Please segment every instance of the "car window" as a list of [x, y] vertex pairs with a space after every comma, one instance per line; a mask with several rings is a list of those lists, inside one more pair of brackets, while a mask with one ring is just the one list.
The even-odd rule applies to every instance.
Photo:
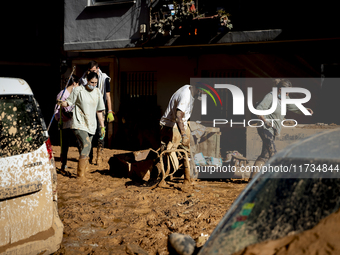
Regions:
[[[203, 254], [232, 254], [252, 244], [258, 243], [268, 240], [278, 239], [287, 235], [292, 235], [314, 227], [321, 219], [334, 212], [339, 208], [340, 200], [340, 181], [338, 178], [311, 178], [298, 178], [292, 179], [282, 178], [278, 178], [280, 174], [273, 173], [266, 176], [276, 178], [259, 178], [256, 185], [250, 190], [245, 195], [231, 215], [223, 220], [221, 222], [212, 235], [211, 238], [202, 250]], [[333, 173], [335, 177], [338, 173]]]
[[46, 128], [44, 121], [41, 114], [39, 106], [33, 96], [23, 95], [1, 95], [0, 100], [0, 157], [6, 157], [31, 152], [38, 149], [45, 141], [44, 131]]

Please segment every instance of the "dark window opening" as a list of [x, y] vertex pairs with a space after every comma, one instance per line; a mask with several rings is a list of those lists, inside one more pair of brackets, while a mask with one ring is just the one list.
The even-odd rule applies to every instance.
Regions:
[[160, 108], [157, 104], [157, 73], [153, 71], [146, 72], [122, 72], [121, 75], [120, 98], [121, 103], [117, 114], [119, 122], [119, 132], [116, 136], [119, 141], [115, 141], [120, 147], [125, 149], [136, 150], [148, 148], [157, 148], [158, 143], [156, 134], [159, 128], [159, 120], [161, 116], [161, 112]]

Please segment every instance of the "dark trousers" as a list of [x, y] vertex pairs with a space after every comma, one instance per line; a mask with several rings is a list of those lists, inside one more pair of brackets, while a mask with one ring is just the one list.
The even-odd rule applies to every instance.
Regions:
[[277, 152], [276, 149], [275, 142], [274, 144], [275, 138], [275, 137], [271, 132], [266, 129], [262, 128], [257, 128], [258, 134], [260, 135], [262, 142], [262, 151], [260, 155], [257, 159], [265, 162]]
[[161, 145], [161, 151], [166, 150], [166, 145], [167, 147], [168, 143], [172, 141], [173, 137], [173, 128], [161, 125], [160, 126], [160, 138], [161, 142], [160, 147]]
[[72, 138], [73, 134], [71, 129], [67, 128], [68, 129], [64, 129], [60, 130], [62, 131], [61, 154], [61, 160], [62, 166], [66, 166], [67, 162], [67, 156], [70, 144], [70, 142]]

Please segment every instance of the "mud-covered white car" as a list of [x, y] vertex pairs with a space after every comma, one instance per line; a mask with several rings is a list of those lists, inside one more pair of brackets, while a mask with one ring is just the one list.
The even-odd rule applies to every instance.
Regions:
[[39, 106], [29, 85], [23, 79], [9, 78], [0, 78], [0, 254], [50, 254], [58, 250], [63, 236], [63, 225], [58, 215], [56, 186], [57, 176], [51, 144]]

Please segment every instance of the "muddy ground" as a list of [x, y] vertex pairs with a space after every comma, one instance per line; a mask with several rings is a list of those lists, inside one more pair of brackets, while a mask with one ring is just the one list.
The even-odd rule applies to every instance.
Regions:
[[[76, 173], [78, 153], [76, 148], [71, 147], [68, 156], [68, 174], [58, 172], [58, 198], [59, 214], [64, 226], [64, 235], [61, 247], [56, 254], [167, 254], [167, 239], [169, 234], [175, 232], [189, 234], [198, 242], [198, 246], [202, 246], [213, 230], [234, 201], [247, 184], [239, 179], [228, 182], [224, 180], [197, 181], [189, 188], [184, 188], [181, 183], [183, 179], [179, 178], [169, 182], [162, 188], [151, 189], [132, 182], [130, 179], [113, 177], [109, 170], [108, 160], [116, 153], [123, 153], [120, 151], [104, 149], [104, 159], [105, 163], [100, 166], [90, 165], [88, 179], [82, 183], [76, 177]], [[57, 169], [60, 170], [60, 147], [53, 146]]]

